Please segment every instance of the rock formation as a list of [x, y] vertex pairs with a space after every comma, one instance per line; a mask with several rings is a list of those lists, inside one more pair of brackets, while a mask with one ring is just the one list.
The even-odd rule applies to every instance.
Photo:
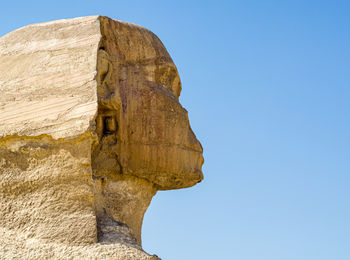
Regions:
[[139, 26], [101, 16], [92, 16], [30, 25], [12, 32], [0, 38], [0, 246], [0, 258], [23, 258], [30, 259], [53, 258], [71, 258], [157, 259], [141, 249], [141, 227], [144, 214], [157, 190], [165, 190], [191, 187], [203, 179], [201, 168], [203, 163], [202, 148], [190, 127], [187, 112], [179, 103], [181, 84], [176, 67], [160, 40], [151, 32]]

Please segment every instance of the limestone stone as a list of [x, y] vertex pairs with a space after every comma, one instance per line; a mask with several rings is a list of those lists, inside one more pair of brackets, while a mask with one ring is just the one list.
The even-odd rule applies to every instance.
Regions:
[[102, 16], [92, 16], [30, 25], [0, 37], [0, 258], [72, 258], [157, 259], [141, 249], [141, 229], [144, 214], [157, 191], [190, 187], [202, 180], [203, 150], [190, 127], [187, 112], [179, 102], [181, 83], [176, 67], [161, 41], [150, 31], [140, 26], [115, 20]]

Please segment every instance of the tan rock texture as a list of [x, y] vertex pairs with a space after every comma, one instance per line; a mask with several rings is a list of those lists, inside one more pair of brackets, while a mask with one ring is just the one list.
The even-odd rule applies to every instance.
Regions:
[[177, 69], [161, 41], [149, 30], [136, 25], [111, 19], [103, 16], [92, 16], [30, 25], [19, 29], [0, 38], [0, 254], [0, 258], [25, 258], [142, 259], [157, 259], [141, 249], [141, 232], [143, 216], [157, 190], [165, 190], [191, 187], [203, 179], [201, 168], [203, 163], [202, 148], [191, 129], [186, 111], [179, 103], [181, 84]]

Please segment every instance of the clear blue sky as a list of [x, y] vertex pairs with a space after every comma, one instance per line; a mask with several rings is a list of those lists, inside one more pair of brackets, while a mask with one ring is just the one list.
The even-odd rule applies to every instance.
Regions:
[[130, 0], [116, 1], [61, 0], [57, 1], [1, 1], [0, 36], [24, 25], [51, 20], [98, 14], [139, 24], [152, 30], [162, 40], [178, 67], [183, 85], [181, 101], [189, 112], [192, 127], [205, 149], [204, 182], [190, 189], [159, 192], [153, 200], [144, 220], [143, 233], [143, 246], [147, 252], [157, 254], [165, 260], [221, 259], [236, 260], [350, 260], [350, 2], [333, 0], [217, 1], [134, 1]]

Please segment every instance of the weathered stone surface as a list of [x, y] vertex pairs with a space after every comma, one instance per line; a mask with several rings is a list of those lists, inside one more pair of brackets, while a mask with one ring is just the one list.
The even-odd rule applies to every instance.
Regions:
[[0, 38], [0, 87], [2, 95], [0, 97], [0, 137], [16, 134], [22, 135], [35, 136], [42, 134], [48, 134], [55, 138], [65, 138], [82, 134], [87, 131], [96, 114], [97, 106], [97, 95], [96, 90], [97, 84], [95, 79], [96, 71], [97, 51], [101, 36], [98, 16], [57, 21], [39, 24], [30, 25], [10, 33]]
[[203, 179], [201, 168], [203, 163], [202, 148], [190, 127], [186, 110], [179, 103], [181, 84], [175, 65], [161, 42], [153, 33], [142, 27], [101, 16], [88, 17], [57, 21], [23, 27], [0, 38], [0, 220], [0, 256], [29, 258], [104, 257], [113, 257], [117, 259], [153, 259], [141, 249], [141, 231], [143, 216], [157, 190], [164, 190], [191, 187]]

